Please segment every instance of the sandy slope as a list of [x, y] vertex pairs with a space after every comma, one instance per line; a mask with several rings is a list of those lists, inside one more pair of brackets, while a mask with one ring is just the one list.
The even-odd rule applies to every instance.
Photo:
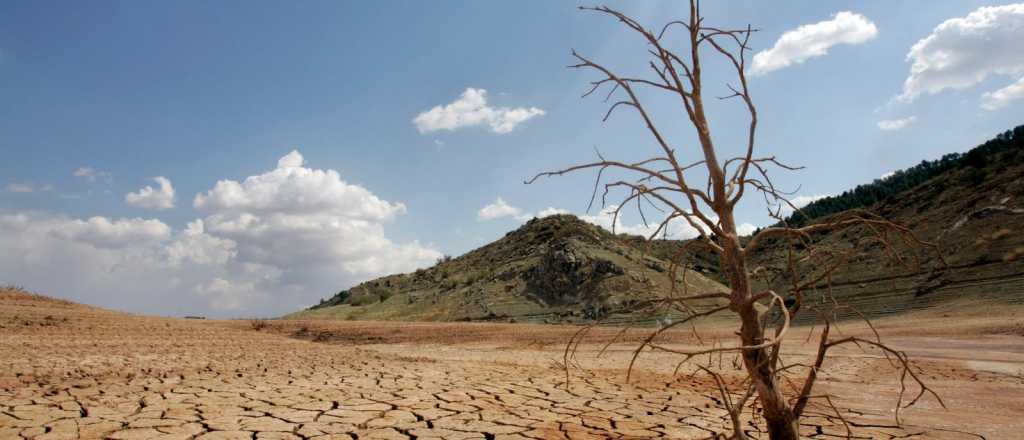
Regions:
[[[616, 330], [598, 330], [580, 348], [576, 361], [587, 370], [573, 370], [569, 389], [564, 388], [565, 373], [559, 366], [563, 345], [576, 328], [526, 325], [303, 322], [274, 322], [259, 332], [243, 321], [201, 321], [132, 316], [11, 292], [0, 292], [0, 439], [111, 438], [451, 438], [704, 438], [726, 426], [706, 377], [672, 376], [673, 357], [649, 354], [641, 357], [640, 370], [630, 385], [623, 382], [631, 344], [641, 333], [631, 333], [599, 358], [595, 355]], [[1024, 427], [1024, 314], [1009, 308], [992, 317], [990, 312], [951, 318], [938, 315], [903, 316], [878, 323], [895, 344], [915, 355], [923, 373], [952, 409], [944, 412], [933, 399], [905, 412], [906, 429], [891, 428], [896, 375], [876, 352], [848, 350], [832, 361], [822, 390], [835, 391], [858, 438], [1018, 438]], [[805, 434], [813, 439], [845, 435], [843, 424], [823, 405], [805, 420]], [[808, 328], [794, 333], [791, 360], [800, 359]], [[697, 344], [692, 336], [677, 332], [666, 342], [677, 346]], [[731, 357], [711, 358], [711, 364], [732, 376]], [[723, 328], [710, 331], [704, 342], [728, 336]], [[847, 333], [864, 332], [851, 324]]]

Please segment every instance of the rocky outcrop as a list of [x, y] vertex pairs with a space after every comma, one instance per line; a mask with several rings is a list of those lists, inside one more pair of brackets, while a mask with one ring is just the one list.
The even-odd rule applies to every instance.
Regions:
[[601, 301], [598, 285], [601, 280], [614, 276], [625, 274], [625, 270], [609, 260], [591, 257], [582, 251], [569, 240], [562, 239], [550, 244], [543, 253], [538, 264], [523, 274], [528, 287], [540, 297], [552, 303], [560, 303], [579, 302], [588, 304]]

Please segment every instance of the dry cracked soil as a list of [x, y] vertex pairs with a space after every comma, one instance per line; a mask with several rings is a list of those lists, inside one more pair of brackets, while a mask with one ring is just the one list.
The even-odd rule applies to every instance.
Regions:
[[[727, 431], [728, 421], [710, 379], [685, 366], [675, 375], [676, 357], [645, 352], [628, 384], [624, 370], [643, 330], [630, 331], [604, 349], [619, 333], [617, 329], [596, 329], [577, 348], [567, 387], [563, 347], [577, 328], [533, 325], [272, 321], [258, 331], [247, 321], [190, 320], [127, 315], [13, 291], [0, 292], [0, 439], [586, 439], [707, 438]], [[877, 323], [890, 342], [914, 356], [916, 369], [943, 397], [948, 410], [929, 397], [902, 413], [903, 427], [893, 424], [899, 377], [879, 352], [849, 349], [829, 360], [819, 392], [834, 394], [837, 411], [823, 402], [815, 403], [801, 425], [807, 438], [845, 438], [849, 427], [854, 438], [1016, 439], [1024, 432], [1024, 330], [1020, 313], [997, 317], [985, 312], [953, 319], [941, 316], [906, 316]], [[670, 334], [663, 343], [679, 347], [728, 340], [728, 328], [710, 328], [699, 341], [689, 331]], [[740, 375], [729, 355], [696, 360], [722, 373], [738, 394]], [[814, 342], [804, 343], [810, 327], [795, 330], [787, 356], [795, 360], [808, 356]], [[745, 429], [752, 438], [762, 438], [756, 406], [744, 414]], [[845, 331], [853, 335], [867, 330], [851, 323]]]

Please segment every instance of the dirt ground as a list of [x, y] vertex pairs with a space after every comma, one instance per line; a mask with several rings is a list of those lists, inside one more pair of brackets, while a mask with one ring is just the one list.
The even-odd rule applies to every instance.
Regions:
[[[148, 438], [177, 439], [525, 439], [706, 438], [725, 431], [728, 424], [710, 379], [686, 365], [674, 376], [677, 356], [644, 352], [628, 384], [624, 370], [643, 330], [631, 331], [602, 351], [619, 329], [595, 329], [578, 348], [567, 388], [562, 349], [577, 328], [506, 324], [431, 324], [304, 321], [270, 321], [258, 331], [247, 321], [187, 320], [126, 315], [15, 292], [0, 290], [0, 439]], [[942, 312], [887, 318], [876, 323], [890, 344], [910, 353], [922, 377], [940, 394], [949, 410], [927, 396], [917, 406], [902, 411], [903, 428], [893, 426], [899, 376], [878, 350], [847, 348], [828, 361], [818, 394], [830, 392], [846, 423], [822, 400], [804, 417], [803, 434], [809, 438], [846, 438], [848, 425], [856, 438], [1018, 439], [1024, 431], [1024, 313], [1014, 308], [943, 316]], [[727, 328], [709, 328], [699, 342], [688, 330], [669, 334], [664, 343], [674, 348], [729, 340]], [[814, 343], [805, 341], [811, 328], [796, 328], [789, 338], [786, 362], [795, 362], [808, 355]], [[696, 359], [734, 380], [739, 377], [731, 355]], [[756, 408], [746, 412], [747, 433], [760, 439]], [[865, 325], [848, 324], [844, 334], [868, 334]]]

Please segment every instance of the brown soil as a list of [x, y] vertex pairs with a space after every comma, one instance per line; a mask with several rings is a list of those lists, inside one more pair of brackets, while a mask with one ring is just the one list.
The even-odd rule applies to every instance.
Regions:
[[[9, 291], [0, 293], [0, 439], [129, 438], [204, 439], [373, 438], [424, 439], [704, 438], [725, 430], [727, 424], [708, 377], [691, 375], [692, 367], [673, 377], [676, 357], [645, 352], [627, 385], [624, 369], [641, 330], [632, 331], [597, 358], [597, 354], [619, 329], [595, 329], [578, 349], [568, 388], [562, 364], [564, 344], [578, 327], [458, 323], [437, 324], [305, 321], [271, 321], [259, 331], [248, 322], [171, 319], [126, 315]], [[902, 413], [904, 428], [893, 427], [893, 410], [898, 389], [896, 374], [878, 351], [843, 350], [829, 361], [819, 392], [832, 392], [857, 438], [1018, 438], [1024, 427], [1024, 341], [1020, 331], [1024, 315], [1018, 307], [991, 312], [964, 313], [953, 318], [936, 314], [907, 314], [877, 322], [890, 343], [910, 353], [923, 377], [940, 393], [949, 409], [928, 398]], [[804, 420], [804, 434], [810, 438], [846, 437], [844, 424], [827, 405], [817, 405]], [[792, 333], [786, 362], [796, 362], [808, 355], [813, 344], [804, 342], [811, 328], [799, 328]], [[736, 380], [738, 373], [727, 356], [698, 359]], [[664, 344], [678, 347], [700, 343], [688, 332], [670, 333]], [[703, 343], [729, 339], [726, 326], [707, 330]], [[750, 434], [759, 439], [756, 411], [749, 411], [746, 421]], [[868, 334], [864, 326], [849, 324], [842, 329], [847, 334]]]

